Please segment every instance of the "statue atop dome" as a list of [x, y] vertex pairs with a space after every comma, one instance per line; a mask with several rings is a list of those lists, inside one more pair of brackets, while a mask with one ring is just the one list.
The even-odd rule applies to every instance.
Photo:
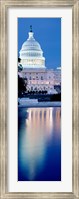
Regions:
[[32, 25], [30, 25], [30, 32], [32, 32]]

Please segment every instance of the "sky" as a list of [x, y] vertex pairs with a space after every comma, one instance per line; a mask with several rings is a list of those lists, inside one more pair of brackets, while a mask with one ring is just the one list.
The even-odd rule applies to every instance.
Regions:
[[23, 43], [24, 42], [26, 41], [28, 37], [28, 33], [30, 30], [30, 25], [32, 25], [32, 30], [34, 33], [34, 37], [36, 41], [40, 44], [43, 51], [43, 55], [45, 58], [45, 66], [49, 69], [56, 69], [56, 68], [61, 66], [61, 18], [18, 18], [18, 55], [19, 57], [19, 52]]

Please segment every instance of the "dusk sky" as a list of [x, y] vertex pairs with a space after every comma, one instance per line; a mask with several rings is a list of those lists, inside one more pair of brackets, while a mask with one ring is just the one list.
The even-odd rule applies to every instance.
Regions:
[[43, 51], [43, 54], [45, 58], [45, 64], [47, 68], [54, 68], [54, 69], [61, 66], [61, 18], [18, 18], [18, 55], [19, 57], [19, 52], [23, 43], [27, 40], [28, 36], [28, 32], [30, 31], [30, 25], [32, 25], [32, 29], [34, 33], [34, 37], [36, 41], [40, 44]]

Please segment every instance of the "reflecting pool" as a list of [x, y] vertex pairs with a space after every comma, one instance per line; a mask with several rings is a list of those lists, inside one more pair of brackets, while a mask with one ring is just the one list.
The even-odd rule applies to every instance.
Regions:
[[61, 108], [59, 107], [48, 107], [44, 108], [19, 108], [18, 111], [18, 181], [60, 181], [61, 179]]

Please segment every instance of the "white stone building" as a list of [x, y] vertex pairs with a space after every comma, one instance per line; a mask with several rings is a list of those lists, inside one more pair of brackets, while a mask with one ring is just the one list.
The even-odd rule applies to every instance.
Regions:
[[61, 69], [57, 69], [55, 70], [51, 69], [47, 69], [45, 65], [45, 57], [43, 56], [43, 52], [40, 45], [35, 39], [33, 35], [34, 33], [32, 31], [32, 27], [29, 28], [31, 28], [30, 30], [28, 39], [24, 42], [21, 49], [19, 53], [20, 55], [21, 63], [23, 67], [23, 69], [21, 73], [21, 75], [27, 82], [27, 91], [47, 91], [47, 93], [57, 93], [55, 89], [54, 90], [54, 85], [61, 85]]

